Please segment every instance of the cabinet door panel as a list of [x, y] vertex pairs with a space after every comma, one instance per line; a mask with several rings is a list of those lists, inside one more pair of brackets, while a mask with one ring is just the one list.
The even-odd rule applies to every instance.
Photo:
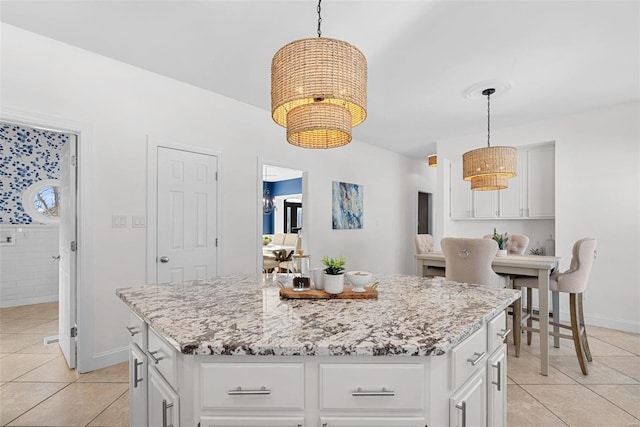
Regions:
[[158, 427], [169, 427], [167, 426], [179, 427], [179, 400], [178, 396], [175, 392], [166, 382], [155, 367], [148, 367], [149, 388], [148, 399], [148, 416], [149, 426]]
[[450, 167], [450, 215], [451, 219], [460, 219], [469, 218], [471, 215], [471, 194], [469, 182], [463, 180], [462, 175], [462, 163], [460, 159], [459, 161], [452, 161]]
[[528, 155], [528, 216], [531, 218], [552, 218], [555, 214], [555, 167], [554, 163], [555, 151], [553, 146], [546, 146], [542, 148], [529, 150]]
[[425, 427], [425, 420], [421, 417], [340, 417], [320, 417], [320, 427]]
[[486, 427], [486, 395], [487, 391], [486, 378], [486, 368], [483, 366], [462, 386], [451, 396], [449, 409], [450, 413], [449, 427]]
[[269, 416], [255, 417], [214, 416], [206, 416], [201, 417], [199, 425], [202, 427], [304, 427], [304, 417], [273, 417]]
[[506, 394], [507, 390], [506, 379], [506, 371], [507, 367], [506, 363], [506, 346], [504, 343], [501, 348], [497, 350], [488, 360], [487, 364], [488, 376], [488, 406], [488, 425], [492, 427], [502, 427], [506, 426]]
[[525, 188], [527, 168], [527, 150], [518, 150], [517, 163], [517, 176], [513, 177], [508, 180], [508, 188], [500, 191], [500, 203], [498, 209], [500, 217], [505, 218], [519, 218], [525, 215], [524, 207], [526, 194]]
[[129, 362], [129, 424], [133, 427], [142, 427], [147, 425], [147, 356], [134, 343], [130, 343]]
[[497, 205], [498, 191], [474, 191], [472, 196], [474, 201], [473, 218], [494, 218], [498, 216], [498, 209]]

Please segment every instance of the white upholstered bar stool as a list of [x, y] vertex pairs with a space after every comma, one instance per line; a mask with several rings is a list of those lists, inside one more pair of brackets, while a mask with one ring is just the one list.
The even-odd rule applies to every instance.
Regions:
[[[414, 242], [416, 254], [423, 254], [433, 252], [434, 246], [433, 239], [432, 235], [428, 234], [415, 234], [414, 237]], [[424, 270], [422, 275], [429, 277], [445, 277], [445, 269], [438, 267], [427, 267], [425, 272]]]
[[[570, 267], [567, 271], [560, 273], [558, 272], [551, 274], [549, 281], [549, 289], [553, 291], [569, 293], [570, 301], [570, 314], [571, 324], [567, 325], [554, 321], [549, 324], [571, 330], [573, 335], [561, 334], [557, 332], [548, 332], [552, 335], [573, 340], [577, 357], [583, 374], [588, 375], [588, 370], [585, 360], [592, 361], [583, 314], [583, 292], [585, 291], [596, 254], [596, 240], [592, 238], [584, 238], [574, 243]], [[527, 330], [527, 344], [531, 344], [531, 332], [540, 332], [531, 326], [531, 320], [537, 320], [532, 317], [531, 296], [531, 290], [538, 287], [537, 278], [519, 277], [514, 280], [514, 288], [527, 288], [527, 326], [522, 326], [522, 305], [514, 303], [515, 314], [514, 319], [514, 338], [516, 349], [516, 357], [519, 357], [520, 339], [520, 330]]]
[[445, 257], [446, 269], [445, 276], [447, 280], [505, 288], [507, 283], [506, 278], [493, 272], [491, 265], [498, 249], [498, 245], [493, 239], [475, 238], [443, 238], [441, 241], [441, 246]]

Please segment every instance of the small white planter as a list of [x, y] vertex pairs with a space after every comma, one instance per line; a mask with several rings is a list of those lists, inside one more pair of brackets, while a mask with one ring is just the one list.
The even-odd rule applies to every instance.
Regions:
[[344, 274], [336, 275], [330, 275], [326, 273], [323, 273], [323, 281], [324, 289], [327, 293], [332, 294], [339, 294], [343, 292], [344, 288]]
[[506, 249], [502, 250], [498, 250], [497, 255], [499, 257], [506, 257], [507, 255], [508, 254]]

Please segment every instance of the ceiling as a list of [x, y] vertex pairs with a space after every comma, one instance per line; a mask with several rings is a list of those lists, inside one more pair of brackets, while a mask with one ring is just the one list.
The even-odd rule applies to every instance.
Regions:
[[[481, 1], [371, 1], [325, 0], [322, 4], [322, 36], [344, 40], [358, 47], [368, 60], [368, 118], [352, 131], [355, 139], [419, 159], [435, 151], [436, 140], [486, 131], [486, 99], [477, 93], [489, 86], [508, 89], [492, 98], [491, 124], [492, 130], [640, 100], [640, 1]], [[270, 111], [270, 65], [273, 54], [286, 43], [297, 39], [317, 36], [316, 0], [263, 1], [125, 1], [0, 1], [0, 18], [3, 22], [191, 84]]]

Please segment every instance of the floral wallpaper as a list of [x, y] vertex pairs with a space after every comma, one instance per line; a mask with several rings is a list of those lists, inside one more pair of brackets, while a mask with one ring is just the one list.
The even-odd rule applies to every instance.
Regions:
[[61, 148], [69, 139], [69, 135], [52, 131], [48, 131], [7, 123], [0, 123], [0, 224], [28, 224], [32, 222], [32, 218], [25, 212], [21, 199], [23, 191], [36, 181], [59, 178], [59, 165]]

